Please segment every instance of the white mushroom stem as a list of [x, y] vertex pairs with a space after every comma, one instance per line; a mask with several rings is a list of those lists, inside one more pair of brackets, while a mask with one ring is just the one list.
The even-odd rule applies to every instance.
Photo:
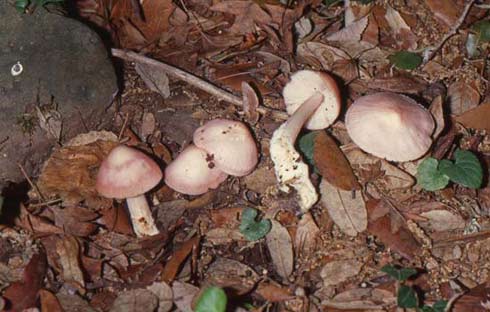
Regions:
[[299, 153], [295, 150], [294, 145], [296, 139], [302, 127], [320, 105], [324, 98], [321, 93], [316, 92], [298, 108], [291, 117], [274, 132], [270, 144], [270, 150], [271, 158], [274, 163], [274, 167], [280, 190], [288, 193], [290, 189], [289, 186], [293, 187], [297, 192], [299, 196], [299, 204], [302, 211], [306, 212], [313, 206], [318, 199], [318, 195], [309, 178], [308, 166], [302, 161]]
[[155, 224], [150, 210], [146, 199], [144, 195], [141, 195], [136, 197], [126, 198], [127, 204], [135, 234], [139, 237], [150, 236], [160, 234]]

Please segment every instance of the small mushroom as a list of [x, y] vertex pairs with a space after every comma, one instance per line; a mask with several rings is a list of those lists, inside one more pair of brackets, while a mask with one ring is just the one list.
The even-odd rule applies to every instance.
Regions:
[[274, 132], [270, 144], [270, 152], [279, 186], [282, 191], [288, 192], [290, 186], [297, 190], [299, 198], [299, 204], [302, 211], [306, 212], [313, 206], [318, 199], [318, 195], [309, 178], [308, 166], [302, 160], [294, 145], [297, 137], [304, 124], [311, 129], [324, 129], [334, 122], [339, 114], [341, 104], [339, 90], [333, 79], [326, 73], [304, 70], [295, 73], [282, 92], [289, 112], [294, 112], [291, 117]]
[[306, 122], [305, 127], [310, 130], [314, 130], [325, 129], [333, 123], [339, 115], [341, 106], [340, 92], [334, 79], [329, 75], [323, 72], [308, 70], [300, 70], [293, 74], [290, 81], [284, 88], [283, 95], [288, 114], [291, 115], [309, 98], [316, 92], [320, 92], [324, 99], [320, 106], [312, 116]]
[[429, 149], [432, 143], [431, 137], [435, 126], [433, 118], [429, 111], [412, 99], [406, 96], [388, 92], [381, 92], [358, 98], [349, 108], [346, 114], [345, 123], [349, 135], [355, 144], [365, 151], [378, 157], [393, 161], [409, 161], [422, 157]]
[[104, 161], [102, 162], [97, 175], [96, 184], [96, 190], [103, 196], [109, 198], [126, 199], [135, 234], [139, 237], [155, 235], [159, 233], [156, 227], [144, 194], [158, 184], [162, 178], [162, 173], [158, 165], [149, 157], [143, 153], [135, 149], [121, 145], [112, 150]]
[[247, 127], [241, 122], [223, 119], [216, 119], [206, 123], [194, 132], [193, 141], [196, 146], [204, 150], [213, 160], [217, 168], [230, 175], [241, 177], [249, 174], [255, 167], [258, 161], [258, 153], [255, 141]]
[[226, 179], [228, 175], [216, 167], [213, 159], [209, 157], [205, 151], [193, 145], [189, 145], [179, 154], [177, 158], [166, 167], [165, 172], [165, 183], [173, 189], [181, 193], [189, 195], [199, 195], [205, 193], [210, 189], [215, 189]]

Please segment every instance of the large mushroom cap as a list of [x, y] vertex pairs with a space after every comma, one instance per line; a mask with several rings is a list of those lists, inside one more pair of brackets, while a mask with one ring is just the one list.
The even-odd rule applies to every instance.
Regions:
[[258, 161], [258, 153], [255, 141], [247, 127], [241, 122], [223, 119], [216, 119], [206, 123], [194, 132], [193, 141], [196, 146], [206, 151], [220, 170], [228, 174], [235, 176], [243, 176], [249, 174], [254, 168]]
[[97, 191], [103, 196], [109, 198], [115, 198], [120, 199], [138, 196], [148, 191], [157, 185], [162, 178], [162, 172], [157, 164], [149, 157], [143, 153], [135, 149], [121, 145], [112, 150], [104, 161], [102, 162], [97, 175], [96, 186]]
[[358, 98], [348, 109], [345, 120], [347, 130], [352, 140], [363, 150], [378, 157], [394, 161], [407, 161], [419, 158], [427, 152], [432, 143], [431, 136], [435, 126], [432, 116], [427, 110], [409, 97], [389, 92], [381, 92]]
[[341, 103], [340, 92], [334, 79], [329, 75], [323, 72], [319, 72], [308, 70], [300, 70], [292, 75], [290, 82], [283, 88], [283, 95], [288, 114], [291, 115], [308, 99], [316, 92], [320, 92], [324, 98], [323, 102], [306, 124], [306, 129], [315, 130], [324, 129], [331, 125], [336, 119], [340, 113]]
[[227, 174], [215, 167], [213, 163], [208, 160], [207, 153], [201, 149], [193, 145], [190, 145], [184, 149], [175, 160], [166, 167], [165, 172], [165, 183], [173, 189], [181, 193], [191, 195], [199, 195], [205, 193], [210, 189], [215, 189], [227, 178]]

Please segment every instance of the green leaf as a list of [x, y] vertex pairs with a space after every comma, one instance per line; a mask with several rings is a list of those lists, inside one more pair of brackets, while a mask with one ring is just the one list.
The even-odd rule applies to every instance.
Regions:
[[455, 161], [453, 163], [448, 160], [442, 160], [439, 165], [439, 171], [450, 178], [450, 180], [463, 186], [470, 188], [476, 189], [480, 187], [482, 183], [483, 177], [483, 173], [481, 165], [478, 159], [472, 152], [464, 150], [457, 149], [454, 154]]
[[404, 281], [408, 279], [410, 277], [416, 274], [417, 274], [417, 270], [413, 268], [402, 268], [400, 269], [392, 265], [386, 265], [381, 268], [382, 272], [386, 273], [392, 277], [399, 281]]
[[486, 20], [485, 20], [477, 22], [473, 25], [473, 29], [476, 33], [478, 36], [478, 40], [481, 42], [490, 42], [490, 21]]
[[397, 298], [397, 305], [402, 308], [416, 308], [418, 305], [418, 298], [416, 292], [410, 287], [405, 285], [401, 285], [398, 291]]
[[438, 169], [439, 163], [437, 159], [429, 157], [422, 162], [417, 169], [416, 180], [417, 178], [417, 184], [427, 191], [435, 191], [444, 188], [449, 182], [449, 177], [441, 173]]
[[244, 235], [247, 240], [253, 241], [258, 240], [264, 237], [269, 232], [271, 228], [271, 224], [270, 220], [265, 219], [260, 221], [256, 221], [257, 214], [258, 214], [257, 210], [250, 208], [246, 208], [242, 213], [242, 218], [241, 223], [239, 227], [239, 231]]
[[30, 2], [28, 1], [30, 0], [16, 0], [15, 2], [15, 6], [18, 12], [20, 13], [24, 13], [28, 6]]
[[444, 312], [447, 306], [448, 302], [447, 300], [438, 300], [438, 301], [434, 303], [432, 307], [433, 307], [434, 312]]
[[423, 60], [421, 56], [415, 53], [406, 51], [399, 51], [394, 54], [389, 56], [388, 59], [389, 57], [390, 62], [398, 68], [408, 70], [412, 70], [416, 68], [421, 64]]
[[301, 136], [298, 141], [298, 147], [300, 151], [309, 165], [314, 166], [314, 146], [315, 138], [318, 132], [317, 131], [313, 131]]
[[355, 0], [353, 1], [358, 2], [362, 4], [368, 4], [375, 1], [376, 0]]
[[434, 310], [431, 306], [425, 305], [421, 308], [421, 311], [424, 312], [435, 312]]
[[217, 287], [209, 287], [203, 291], [198, 300], [195, 308], [195, 312], [222, 312], [226, 311], [227, 299], [226, 293], [221, 288]]

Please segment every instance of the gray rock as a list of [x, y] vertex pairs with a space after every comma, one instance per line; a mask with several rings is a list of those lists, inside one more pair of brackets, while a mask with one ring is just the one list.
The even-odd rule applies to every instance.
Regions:
[[[56, 143], [63, 142], [78, 134], [95, 128], [110, 116], [103, 114], [110, 104], [117, 89], [117, 82], [115, 73], [107, 51], [97, 34], [80, 22], [49, 12], [39, 6], [32, 15], [18, 13], [9, 0], [0, 0], [0, 188], [7, 181], [19, 181], [23, 178], [17, 164], [21, 164], [29, 175], [36, 174], [40, 166]], [[11, 71], [15, 64], [23, 66], [22, 72], [14, 76]], [[61, 133], [57, 133], [61, 124]]]

